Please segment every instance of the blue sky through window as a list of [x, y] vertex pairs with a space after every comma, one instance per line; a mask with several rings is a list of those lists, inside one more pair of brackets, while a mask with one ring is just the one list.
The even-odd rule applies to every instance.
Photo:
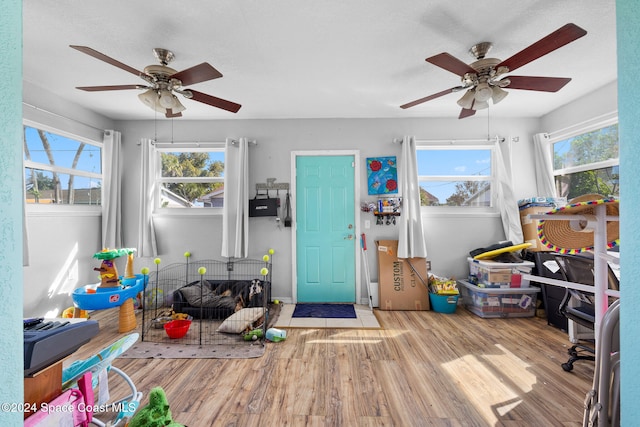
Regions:
[[422, 176], [453, 176], [474, 175], [491, 176], [491, 154], [490, 150], [418, 150], [418, 174]]
[[[49, 132], [44, 131], [45, 134], [51, 148], [51, 153], [53, 157], [54, 166], [72, 169], [74, 157], [75, 157], [81, 142], [77, 140]], [[24, 130], [25, 139], [29, 155], [29, 159], [24, 152], [24, 159], [45, 165], [52, 165], [48, 157], [37, 129], [25, 125]], [[83, 150], [74, 169], [80, 171], [89, 172], [97, 174], [101, 174], [101, 148], [97, 146], [85, 143]], [[74, 189], [93, 188], [101, 185], [100, 179], [80, 176], [75, 176], [74, 181]], [[65, 174], [59, 173], [60, 182], [62, 189], [68, 189], [69, 176]], [[49, 171], [40, 171], [44, 177], [52, 178], [53, 174]], [[30, 168], [26, 178], [30, 178]]]
[[452, 180], [442, 180], [429, 182], [421, 181], [420, 186], [439, 199], [440, 203], [445, 203], [447, 198], [456, 192], [455, 184], [460, 181], [454, 177], [467, 176], [491, 176], [491, 150], [487, 149], [422, 149], [417, 152], [418, 176], [441, 177], [452, 177]]
[[[55, 165], [61, 167], [72, 168], [72, 163], [77, 151], [80, 142], [66, 137], [47, 132], [45, 132], [51, 147], [54, 159]], [[79, 170], [96, 173], [101, 173], [101, 165], [100, 148], [86, 143], [76, 167]], [[44, 164], [49, 165], [50, 163], [37, 130], [30, 127], [25, 127], [25, 136], [30, 155], [32, 161]]]

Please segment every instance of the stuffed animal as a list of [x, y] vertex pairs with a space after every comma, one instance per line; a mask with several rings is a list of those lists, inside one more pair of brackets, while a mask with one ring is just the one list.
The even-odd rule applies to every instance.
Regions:
[[186, 427], [181, 424], [179, 424], [172, 420], [172, 416], [164, 390], [160, 387], [154, 387], [149, 394], [149, 404], [141, 408], [132, 418], [127, 425], [127, 427]]

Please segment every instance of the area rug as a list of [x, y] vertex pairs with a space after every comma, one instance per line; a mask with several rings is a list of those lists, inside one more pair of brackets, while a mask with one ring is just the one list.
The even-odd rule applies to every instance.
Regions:
[[293, 318], [357, 318], [357, 317], [353, 304], [329, 304], [307, 303], [302, 304], [297, 304], [292, 315]]
[[205, 359], [209, 358], [230, 359], [238, 359], [257, 358], [262, 356], [265, 351], [265, 345], [261, 342], [254, 342], [250, 343], [244, 342], [233, 345], [224, 344], [222, 345], [210, 345], [204, 346], [167, 343], [147, 342], [140, 341], [134, 345], [118, 357], [126, 359], [147, 359], [151, 358], [162, 359]]

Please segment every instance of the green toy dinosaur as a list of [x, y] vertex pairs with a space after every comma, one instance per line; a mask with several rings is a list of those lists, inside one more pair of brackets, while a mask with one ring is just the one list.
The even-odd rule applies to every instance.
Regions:
[[139, 410], [132, 418], [127, 425], [127, 427], [186, 427], [172, 420], [172, 416], [164, 390], [160, 387], [154, 387], [149, 394], [149, 404]]

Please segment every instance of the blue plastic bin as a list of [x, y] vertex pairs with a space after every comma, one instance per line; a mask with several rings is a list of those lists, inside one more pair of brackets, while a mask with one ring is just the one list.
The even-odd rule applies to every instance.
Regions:
[[450, 314], [455, 312], [457, 307], [459, 295], [440, 295], [433, 293], [429, 293], [430, 302], [432, 310], [436, 312]]

